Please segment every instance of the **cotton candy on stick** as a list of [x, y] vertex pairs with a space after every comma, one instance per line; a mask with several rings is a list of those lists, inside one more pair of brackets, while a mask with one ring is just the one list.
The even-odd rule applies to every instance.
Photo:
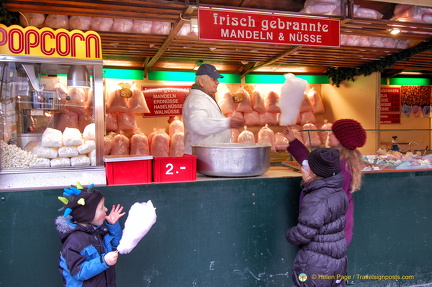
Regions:
[[129, 211], [125, 224], [122, 237], [119, 245], [117, 248], [120, 254], [127, 254], [131, 252], [139, 242], [148, 232], [156, 221], [156, 211], [150, 199], [148, 202], [137, 202], [132, 205]]
[[304, 93], [307, 85], [307, 81], [295, 77], [292, 73], [288, 73], [284, 75], [285, 77], [285, 82], [282, 86], [279, 104], [281, 110], [279, 124], [282, 126], [291, 125], [295, 124], [300, 111], [300, 107], [304, 99]]

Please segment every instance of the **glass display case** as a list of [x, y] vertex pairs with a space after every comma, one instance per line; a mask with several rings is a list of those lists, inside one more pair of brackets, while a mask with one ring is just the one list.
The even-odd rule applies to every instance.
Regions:
[[[103, 153], [104, 119], [104, 109], [102, 71], [102, 61], [94, 60], [60, 59], [37, 57], [1, 56], [0, 61], [0, 132], [1, 172], [0, 189], [19, 186], [29, 186], [22, 174], [39, 174], [45, 187], [63, 185], [61, 178], [69, 185], [82, 179], [81, 173], [94, 178], [91, 182], [105, 184], [105, 178], [102, 159]], [[47, 182], [47, 176], [41, 173], [47, 173], [53, 177], [53, 184]], [[30, 180], [35, 187], [33, 175]]]
[[[370, 146], [369, 153], [360, 147], [360, 150], [366, 165], [363, 171], [390, 171], [419, 169], [432, 169], [432, 150], [430, 149], [432, 138], [432, 129], [366, 129], [367, 138], [365, 146]], [[327, 137], [330, 130], [303, 130], [298, 133], [302, 136], [299, 137], [310, 150], [320, 147], [328, 147], [327, 141]], [[289, 161], [284, 164], [299, 170], [300, 166], [291, 157]], [[318, 145], [314, 144], [318, 141]]]

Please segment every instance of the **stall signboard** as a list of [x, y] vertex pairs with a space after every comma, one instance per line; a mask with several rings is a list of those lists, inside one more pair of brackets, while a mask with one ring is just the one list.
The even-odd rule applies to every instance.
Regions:
[[93, 31], [83, 32], [79, 30], [75, 30], [69, 31], [65, 29], [60, 29], [54, 30], [50, 28], [46, 27], [40, 29], [32, 26], [24, 27], [17, 25], [7, 26], [0, 24], [0, 55], [7, 55], [20, 56], [69, 58], [76, 59], [85, 59], [102, 60], [101, 40], [99, 34]]
[[148, 107], [151, 112], [143, 114], [144, 117], [171, 116], [181, 116], [183, 104], [190, 90], [190, 86], [154, 86], [150, 87], [141, 87]]
[[263, 13], [251, 11], [211, 8], [199, 8], [198, 13], [199, 39], [206, 40], [258, 43], [265, 43], [304, 46], [340, 47], [340, 20], [321, 17], [302, 16], [281, 14], [277, 13]]
[[401, 112], [401, 87], [381, 87], [380, 108], [380, 124], [400, 124]]

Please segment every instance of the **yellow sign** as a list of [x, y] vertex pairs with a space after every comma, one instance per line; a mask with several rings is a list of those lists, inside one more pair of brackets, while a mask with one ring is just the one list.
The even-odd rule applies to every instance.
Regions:
[[102, 60], [102, 55], [101, 40], [99, 34], [93, 31], [83, 32], [79, 30], [75, 30], [69, 31], [65, 29], [60, 29], [54, 30], [50, 28], [46, 27], [40, 29], [30, 26], [24, 28], [17, 25], [7, 26], [0, 24], [0, 55], [28, 56], [43, 57], [71, 58], [78, 59], [89, 59]]

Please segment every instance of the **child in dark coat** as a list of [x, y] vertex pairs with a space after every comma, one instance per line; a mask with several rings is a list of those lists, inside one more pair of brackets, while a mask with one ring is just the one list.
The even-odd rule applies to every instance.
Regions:
[[295, 259], [293, 266], [292, 278], [296, 286], [307, 287], [344, 286], [344, 278], [347, 266], [347, 244], [344, 233], [345, 221], [345, 216], [348, 206], [347, 196], [342, 188], [343, 176], [340, 172], [340, 153], [338, 149], [322, 148], [317, 148], [310, 153], [307, 160], [308, 166], [304, 165], [301, 170], [303, 179], [305, 183], [303, 190], [305, 194], [300, 207], [299, 216], [297, 225], [288, 230], [286, 237], [289, 242], [300, 247]]
[[57, 228], [63, 245], [60, 255], [59, 262], [59, 270], [63, 277], [64, 286], [77, 286], [112, 287], [116, 286], [116, 276], [114, 267], [118, 258], [118, 253], [116, 250], [122, 236], [122, 231], [118, 220], [126, 213], [122, 213], [123, 207], [119, 205], [113, 206], [109, 215], [106, 214], [105, 200], [102, 193], [92, 187], [84, 188], [78, 185], [78, 188], [73, 187], [65, 189], [62, 197], [58, 197], [64, 204], [64, 215], [57, 218], [56, 221]]

